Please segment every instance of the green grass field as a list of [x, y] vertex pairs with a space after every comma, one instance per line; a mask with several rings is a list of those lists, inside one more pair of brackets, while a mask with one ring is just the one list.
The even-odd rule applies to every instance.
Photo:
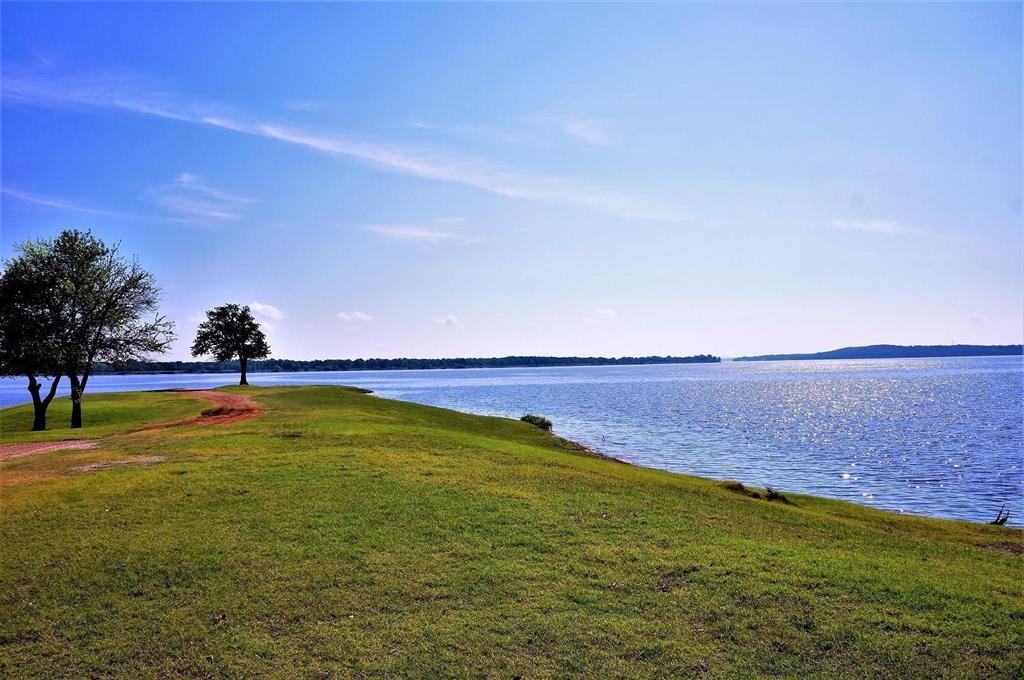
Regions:
[[[383, 400], [340, 387], [242, 389], [267, 409], [262, 416], [235, 424], [117, 434], [149, 421], [172, 420], [198, 413], [206, 403], [165, 392], [86, 396], [86, 429], [71, 433], [57, 404], [49, 433], [28, 434], [25, 407], [0, 412], [4, 442], [77, 436], [103, 436], [100, 449], [53, 452], [0, 463], [0, 677], [414, 677], [869, 677], [1021, 677], [1024, 658], [1024, 575], [1021, 530], [904, 516], [790, 493], [789, 504], [750, 497], [707, 480], [647, 470], [596, 458], [524, 423]], [[157, 455], [166, 461], [76, 472], [83, 464]]]

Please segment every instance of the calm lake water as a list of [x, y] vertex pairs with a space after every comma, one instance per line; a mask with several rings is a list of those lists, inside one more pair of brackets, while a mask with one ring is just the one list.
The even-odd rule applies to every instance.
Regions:
[[[1004, 501], [1011, 510], [1011, 524], [1024, 525], [1024, 426], [1022, 422], [1024, 379], [1021, 357], [774, 362], [596, 367], [250, 374], [252, 384], [346, 384], [371, 388], [377, 395], [483, 414], [517, 417], [529, 411], [551, 418], [559, 434], [639, 465], [844, 499], [903, 512], [989, 522]], [[233, 375], [187, 375], [94, 376], [89, 391], [143, 390], [176, 387], [211, 387], [231, 383]], [[23, 382], [0, 380], [0, 406], [28, 402]]]

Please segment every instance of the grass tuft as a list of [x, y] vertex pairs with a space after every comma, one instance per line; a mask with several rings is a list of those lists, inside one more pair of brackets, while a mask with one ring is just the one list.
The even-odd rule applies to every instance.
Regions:
[[724, 480], [718, 485], [727, 490], [757, 499], [762, 498], [762, 494], [755, 490], [749, 488], [739, 481], [731, 480]]

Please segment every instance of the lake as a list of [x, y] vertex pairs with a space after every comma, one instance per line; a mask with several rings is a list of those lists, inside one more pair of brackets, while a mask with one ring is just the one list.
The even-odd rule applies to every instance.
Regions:
[[[1011, 511], [1010, 524], [1024, 525], [1024, 426], [1022, 422], [1024, 379], [1021, 356], [961, 358], [762, 362], [723, 362], [719, 364], [250, 374], [250, 382], [257, 385], [341, 384], [371, 388], [377, 395], [483, 414], [518, 417], [529, 411], [552, 419], [558, 434], [638, 465], [842, 499], [908, 513], [988, 522], [1004, 502]], [[226, 374], [97, 376], [90, 379], [90, 392], [190, 387], [208, 388], [231, 383], [237, 376]], [[24, 381], [0, 380], [0, 407], [29, 401]]]

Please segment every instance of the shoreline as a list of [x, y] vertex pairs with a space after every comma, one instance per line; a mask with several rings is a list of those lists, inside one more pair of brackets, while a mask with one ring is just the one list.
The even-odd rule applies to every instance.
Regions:
[[[739, 484], [751, 490], [766, 489], [771, 485], [763, 485], [759, 481], [710, 476], [639, 464], [604, 452], [594, 447], [558, 434], [553, 431], [545, 431], [546, 435], [556, 442], [561, 448], [590, 457], [638, 469], [702, 480], [718, 485]], [[343, 389], [400, 404], [444, 410], [466, 416], [503, 419], [512, 422], [520, 422], [515, 416], [499, 415], [438, 406], [381, 395], [374, 390], [359, 386], [331, 384], [310, 384], [306, 385], [276, 385], [268, 386], [250, 385], [245, 388], [266, 389], [282, 389], [310, 387], [321, 387]], [[846, 498], [784, 488], [780, 492], [826, 501], [847, 503], [860, 507], [904, 517], [911, 517], [939, 521], [962, 522], [975, 526], [986, 526], [992, 523], [981, 520], [948, 517], [910, 512], [862, 503]], [[100, 392], [96, 394], [114, 396], [120, 395], [174, 393], [187, 395], [198, 391], [194, 389], [173, 387], [147, 390], [135, 390], [120, 392]], [[68, 439], [50, 441], [73, 441], [88, 433], [81, 430], [69, 431]], [[240, 387], [236, 385], [224, 385], [201, 391], [205, 392]], [[157, 424], [140, 427], [139, 430], [160, 429], [168, 424]], [[1013, 522], [1005, 526], [1010, 529], [1024, 529], [1024, 524]], [[19, 404], [0, 408], [0, 412], [28, 405]], [[7, 446], [20, 446], [17, 444], [0, 444], [0, 448]], [[172, 424], [187, 424], [188, 420], [182, 422]], [[1011, 520], [1019, 515], [1015, 512]]]
[[[592, 457], [639, 469], [648, 470], [700, 479], [722, 485], [736, 482], [753, 489], [767, 489], [770, 485], [764, 485], [759, 482], [746, 481], [723, 477], [719, 478], [638, 464], [603, 452], [593, 447], [549, 431], [550, 436], [569, 449]], [[783, 489], [784, 492], [812, 498], [817, 498], [830, 501], [850, 503], [854, 505], [900, 516], [913, 517], [931, 520], [961, 522], [982, 526], [992, 524], [983, 520], [955, 518], [909, 512], [861, 503], [845, 498], [793, 490]], [[375, 391], [360, 387], [344, 386], [348, 389], [355, 389], [378, 398], [403, 403], [441, 408], [465, 415], [503, 418], [513, 421], [518, 421], [514, 416], [496, 415], [428, 405], [412, 401], [379, 395]], [[1024, 529], [1024, 524], [1013, 523], [1005, 525], [1010, 528]]]

